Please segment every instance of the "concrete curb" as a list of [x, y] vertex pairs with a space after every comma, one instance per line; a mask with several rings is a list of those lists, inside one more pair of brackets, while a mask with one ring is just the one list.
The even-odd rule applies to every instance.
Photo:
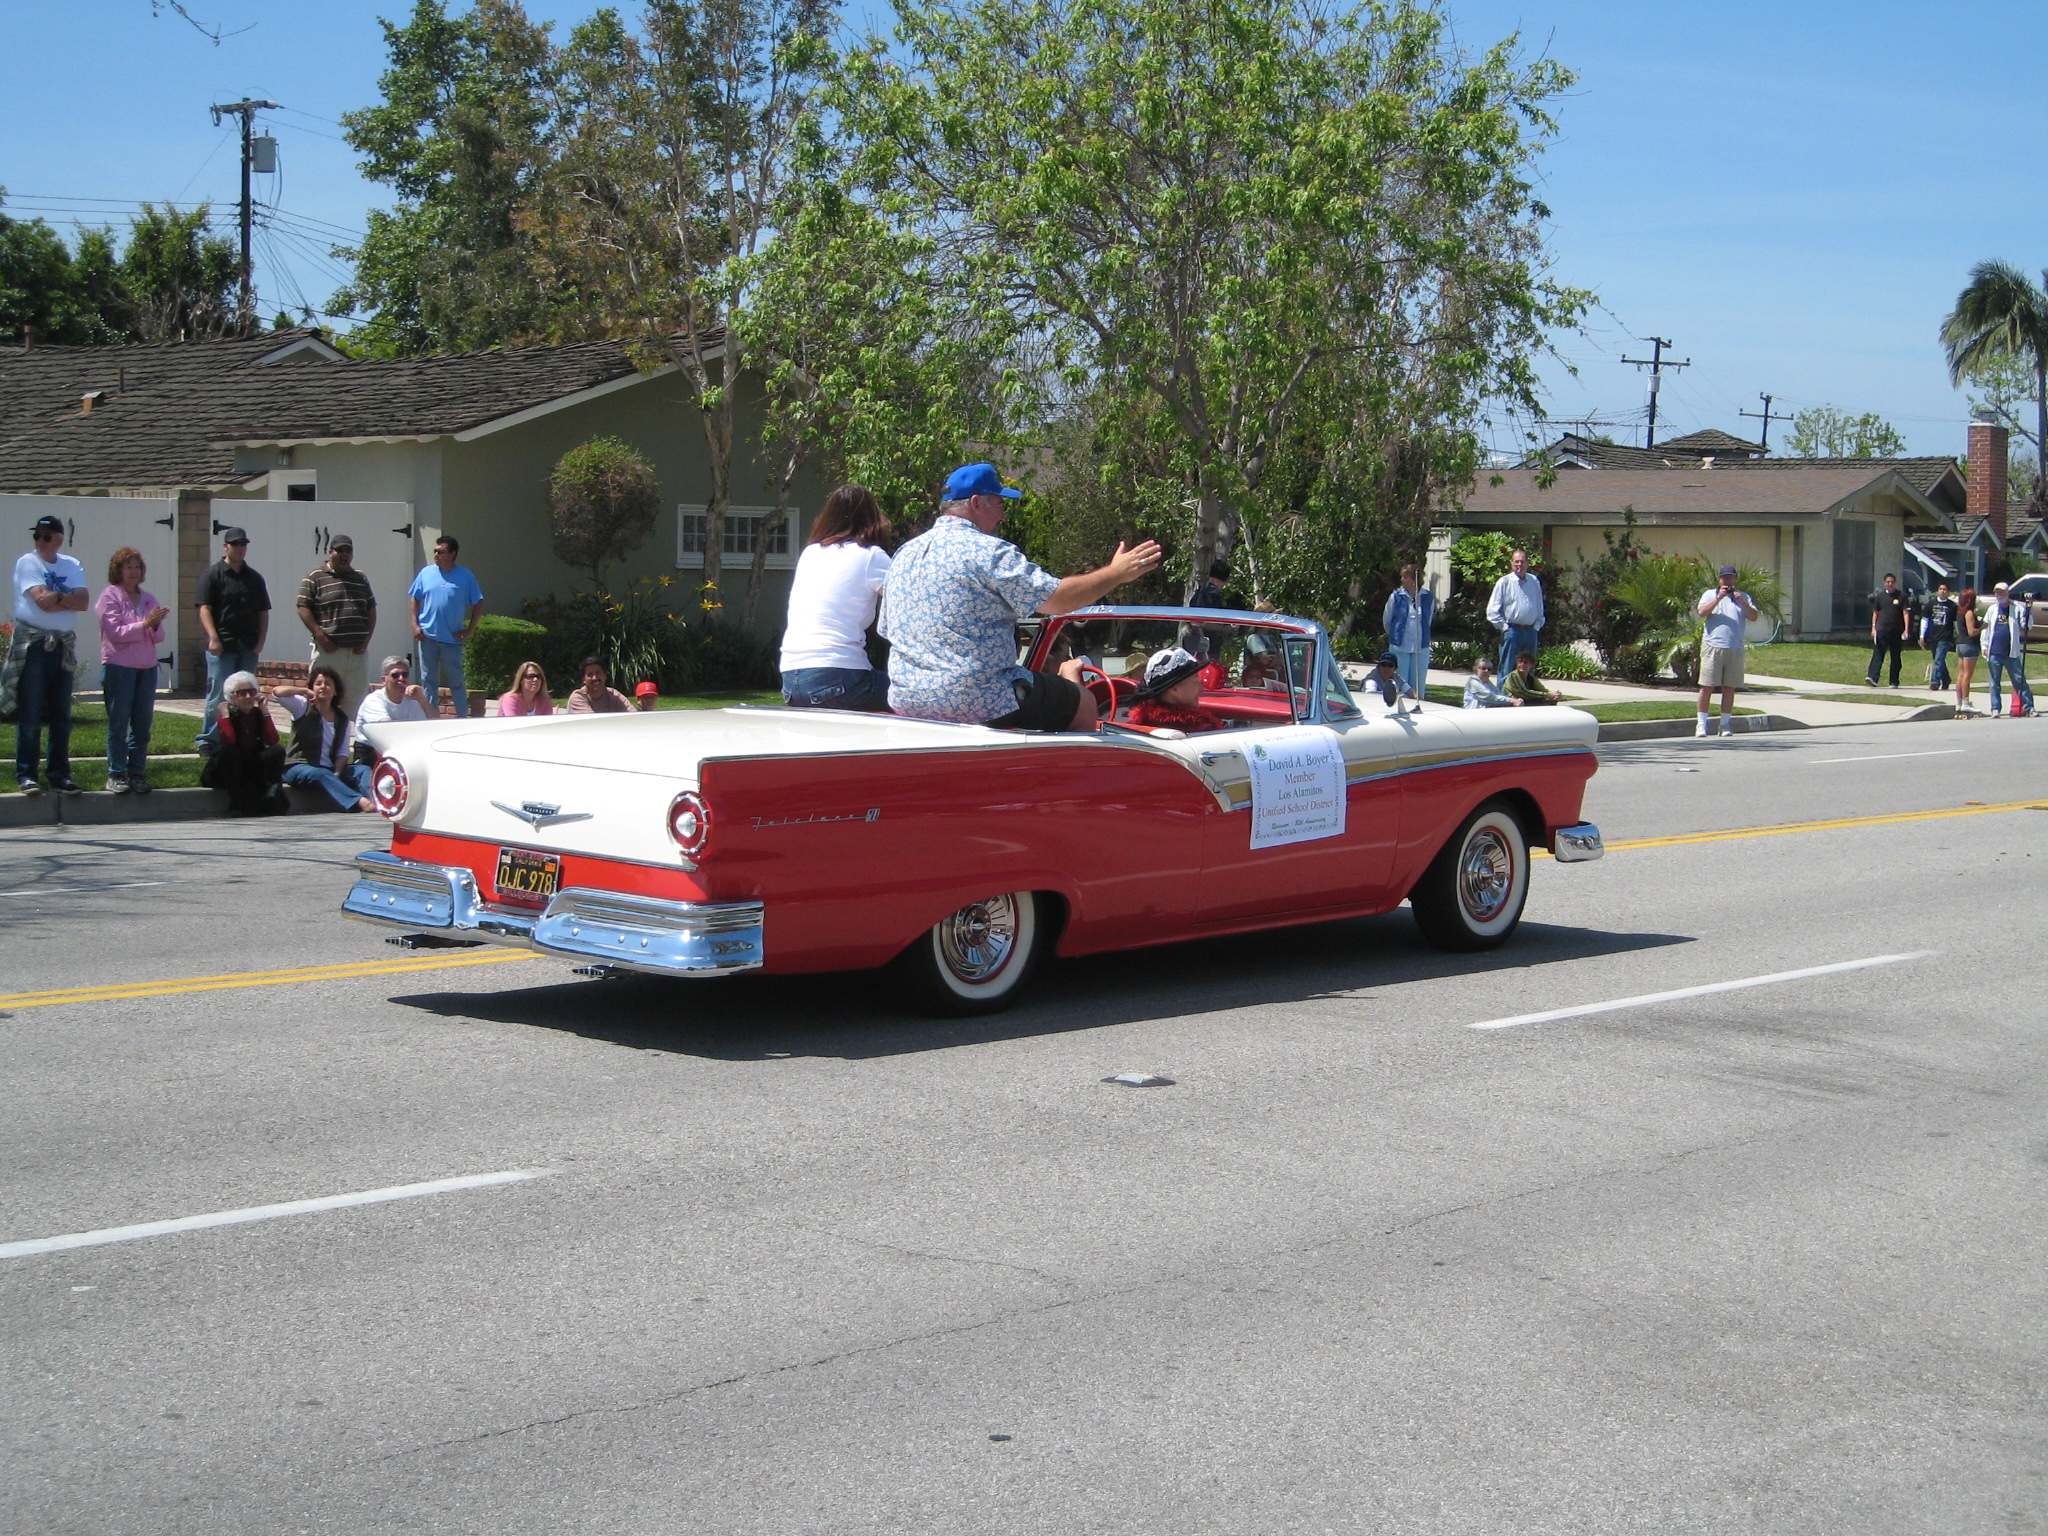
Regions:
[[[1689, 716], [1676, 719], [1611, 722], [1601, 723], [1598, 739], [1601, 743], [1694, 737], [1697, 723], [1696, 718]], [[1804, 723], [1781, 715], [1734, 716], [1731, 721], [1737, 734], [1766, 731], [1808, 728]]]
[[[97, 826], [229, 818], [225, 794], [216, 790], [191, 787], [159, 789], [142, 796], [90, 792], [73, 797], [52, 792], [33, 798], [18, 795], [0, 796], [0, 828], [64, 825]], [[325, 793], [287, 787], [292, 816], [342, 814]]]

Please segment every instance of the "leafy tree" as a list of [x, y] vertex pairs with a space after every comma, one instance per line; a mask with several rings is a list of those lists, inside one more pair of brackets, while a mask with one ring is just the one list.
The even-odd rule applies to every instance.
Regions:
[[[207, 233], [211, 211], [205, 204], [183, 214], [168, 205], [162, 210], [144, 202], [140, 214], [131, 220], [127, 243], [117, 263], [108, 268], [99, 252], [81, 252], [82, 258], [111, 281], [99, 297], [103, 308], [125, 317], [134, 334], [143, 341], [192, 340], [229, 334], [238, 326], [240, 262], [234, 243]], [[111, 253], [111, 235], [103, 235], [106, 255]]]
[[719, 604], [726, 514], [740, 445], [738, 376], [758, 362], [744, 289], [749, 265], [765, 246], [826, 54], [827, 0], [648, 0], [641, 33], [579, 31], [554, 98], [559, 150], [524, 221], [552, 281], [580, 286], [590, 301], [586, 311], [558, 316], [557, 335], [626, 334], [647, 366], [673, 364], [705, 437], [710, 481], [703, 571], [707, 605]]
[[1905, 454], [1906, 442], [1898, 431], [1873, 411], [1853, 416], [1827, 403], [1796, 412], [1785, 446], [1791, 456], [1805, 458], [1887, 458]]
[[565, 565], [590, 571], [600, 600], [607, 600], [604, 569], [642, 546], [651, 531], [660, 507], [659, 485], [650, 464], [621, 439], [597, 437], [564, 453], [550, 475], [550, 511], [555, 552]]
[[1194, 9], [1165, 0], [1073, 0], [1023, 7], [996, 0], [903, 0], [893, 41], [872, 38], [849, 58], [835, 108], [869, 147], [868, 182], [929, 229], [988, 312], [1017, 316], [1021, 339], [1003, 386], [1021, 400], [1113, 390], [1120, 403], [1097, 416], [1111, 454], [1134, 468], [1159, 456], [1194, 510], [1181, 550], [1189, 575], [1242, 541], [1255, 595], [1313, 591], [1327, 612], [1358, 609], [1357, 566], [1393, 518], [1419, 550], [1431, 507], [1479, 462], [1469, 424], [1487, 399], [1534, 407], [1530, 358], [1549, 326], [1573, 322], [1585, 297], [1546, 282], [1528, 166], [1550, 127], [1545, 105], [1571, 78], [1549, 61], [1519, 65], [1507, 43], [1474, 60], [1453, 53], [1434, 8], [1406, 3], [1325, 13], [1296, 0], [1224, 0]]
[[[2033, 444], [2037, 467], [2048, 444], [2048, 293], [2010, 263], [1991, 261], [1977, 264], [1940, 331], [1953, 385], [1968, 379], [1987, 384], [1992, 405], [2010, 427], [2018, 424], [2011, 407], [2020, 396], [2014, 375], [2023, 370], [2031, 385], [2030, 396], [2037, 410], [2034, 431], [2019, 430]], [[2048, 501], [2048, 488], [2038, 474], [2034, 476], [2029, 505], [2037, 514]]]
[[90, 339], [78, 334], [91, 312], [89, 300], [81, 290], [66, 243], [41, 220], [18, 221], [0, 212], [0, 337], [19, 342], [26, 334], [49, 343], [67, 343]]
[[[443, 0], [416, 0], [406, 23], [382, 22], [390, 64], [380, 80], [381, 103], [343, 115], [344, 130], [366, 177], [392, 187], [399, 196], [395, 210], [370, 210], [364, 242], [336, 253], [355, 263], [355, 278], [329, 301], [338, 314], [370, 313], [354, 345], [370, 355], [389, 356], [490, 347], [544, 330], [553, 308], [574, 302], [574, 288], [542, 286], [516, 223], [516, 212], [551, 154], [546, 135], [555, 58], [545, 27], [531, 23], [518, 0], [478, 0], [466, 14], [451, 16]], [[600, 13], [595, 29], [617, 24], [609, 13]]]

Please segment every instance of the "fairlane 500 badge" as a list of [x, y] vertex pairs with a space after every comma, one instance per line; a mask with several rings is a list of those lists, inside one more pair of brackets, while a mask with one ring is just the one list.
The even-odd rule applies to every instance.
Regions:
[[752, 817], [753, 828], [789, 826], [834, 822], [873, 822], [879, 820], [880, 808], [871, 808], [863, 812], [832, 814], [810, 813], [800, 816], [777, 818]]

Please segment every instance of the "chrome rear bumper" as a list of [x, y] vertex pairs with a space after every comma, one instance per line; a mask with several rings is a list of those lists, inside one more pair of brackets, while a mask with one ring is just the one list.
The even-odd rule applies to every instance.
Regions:
[[560, 890], [540, 912], [485, 901], [470, 870], [406, 860], [373, 850], [357, 856], [357, 879], [341, 906], [346, 915], [363, 920], [529, 948], [545, 954], [663, 975], [719, 976], [759, 968], [764, 959], [762, 903], [689, 903], [579, 888]]
[[1603, 856], [1604, 849], [1599, 828], [1589, 822], [1560, 828], [1554, 836], [1552, 852], [1558, 862], [1582, 862], [1596, 860]]

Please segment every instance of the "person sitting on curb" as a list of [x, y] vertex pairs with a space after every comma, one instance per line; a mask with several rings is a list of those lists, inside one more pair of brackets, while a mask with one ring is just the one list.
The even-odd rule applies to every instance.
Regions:
[[[355, 718], [358, 731], [377, 723], [423, 721], [429, 719], [423, 688], [410, 683], [411, 667], [406, 657], [393, 655], [383, 658], [380, 670], [381, 686], [371, 691], [358, 707]], [[370, 752], [366, 745], [359, 742], [357, 756], [362, 759]]]
[[238, 816], [278, 815], [289, 809], [282, 787], [285, 754], [275, 725], [264, 705], [255, 674], [243, 669], [222, 679], [223, 699], [213, 722], [217, 745], [201, 767], [201, 785], [227, 793], [231, 813]]
[[570, 693], [565, 703], [565, 713], [577, 714], [633, 712], [633, 705], [623, 694], [609, 687], [607, 670], [599, 658], [592, 656], [584, 659], [580, 668], [582, 685]]
[[1503, 691], [1513, 703], [1523, 705], [1558, 705], [1564, 702], [1563, 695], [1544, 688], [1537, 676], [1534, 653], [1525, 650], [1517, 653], [1513, 670], [1503, 685]]
[[307, 686], [275, 686], [270, 693], [293, 718], [290, 744], [286, 752], [283, 781], [295, 787], [324, 790], [343, 811], [367, 812], [376, 809], [370, 796], [371, 766], [350, 762], [352, 723], [345, 709], [346, 683], [337, 668], [323, 662], [312, 665]]
[[1164, 728], [1194, 734], [1224, 729], [1224, 722], [1199, 707], [1202, 684], [1200, 674], [1204, 663], [1184, 649], [1172, 646], [1154, 655], [1146, 667], [1145, 680], [1128, 715], [1129, 723], [1150, 728]]
[[1494, 666], [1491, 660], [1482, 656], [1474, 662], [1474, 673], [1465, 686], [1463, 705], [1464, 709], [1478, 709], [1519, 705], [1525, 701], [1506, 696], [1494, 675]]
[[529, 661], [521, 664], [514, 675], [511, 688], [498, 701], [499, 717], [547, 716], [554, 714], [554, 707], [546, 675], [538, 663]]
[[656, 709], [659, 696], [658, 685], [651, 680], [644, 680], [637, 684], [634, 693], [635, 709], [641, 712], [651, 712]]
[[1366, 689], [1378, 693], [1388, 708], [1393, 708], [1404, 698], [1420, 702], [1408, 678], [1401, 671], [1401, 657], [1393, 652], [1386, 652], [1379, 657], [1374, 670], [1366, 680]]

